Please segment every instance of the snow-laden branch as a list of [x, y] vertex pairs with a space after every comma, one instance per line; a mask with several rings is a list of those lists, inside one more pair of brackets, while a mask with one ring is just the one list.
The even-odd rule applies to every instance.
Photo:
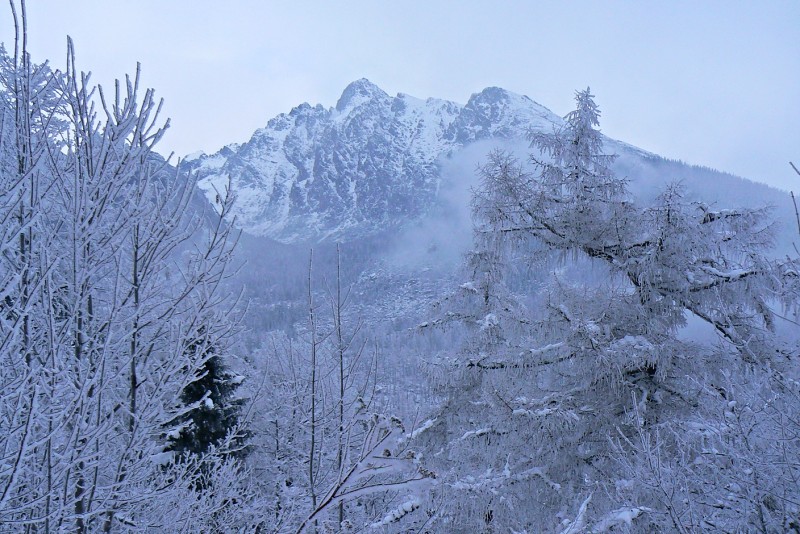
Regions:
[[410, 495], [420, 495], [436, 483], [436, 475], [421, 466], [415, 453], [410, 450], [401, 455], [396, 454], [397, 446], [403, 441], [404, 435], [402, 427], [396, 418], [376, 415], [373, 419], [370, 430], [365, 438], [359, 459], [334, 483], [313, 511], [298, 527], [297, 534], [302, 533], [319, 515], [343, 502], [366, 496], [393, 491], [402, 491]]
[[526, 462], [522, 462], [514, 467], [510, 466], [510, 457], [506, 462], [502, 471], [498, 472], [490, 469], [479, 476], [469, 476], [448, 484], [451, 487], [457, 490], [468, 491], [493, 491], [501, 487], [512, 483], [519, 482], [536, 478], [540, 478], [552, 489], [557, 492], [561, 490], [561, 485], [551, 479], [546, 473], [546, 469], [537, 466], [528, 468], [523, 468]]
[[622, 507], [607, 513], [597, 521], [590, 525], [588, 517], [588, 508], [594, 494], [590, 494], [582, 503], [575, 518], [567, 524], [565, 529], [560, 532], [560, 534], [581, 534], [585, 533], [596, 534], [600, 534], [611, 531], [616, 526], [623, 525], [630, 527], [635, 519], [639, 517], [644, 513], [652, 512], [652, 509], [645, 507]]

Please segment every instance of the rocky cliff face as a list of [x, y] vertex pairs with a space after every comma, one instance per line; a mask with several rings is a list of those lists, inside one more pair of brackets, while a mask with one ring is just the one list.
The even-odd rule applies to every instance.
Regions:
[[[551, 131], [562, 124], [562, 119], [529, 98], [493, 86], [473, 95], [465, 105], [432, 98], [422, 100], [403, 94], [392, 97], [364, 78], [348, 85], [334, 109], [303, 104], [270, 120], [265, 128], [257, 130], [246, 144], [226, 146], [215, 154], [190, 157], [181, 164], [184, 169], [196, 172], [199, 187], [212, 204], [229, 182], [237, 199], [234, 209], [236, 225], [249, 234], [270, 238], [287, 244], [363, 238], [412, 224], [433, 209], [439, 196], [443, 167], [466, 157], [468, 145], [484, 140], [518, 148], [531, 131]], [[720, 172], [669, 161], [622, 142], [605, 137], [605, 152], [620, 154], [615, 171], [631, 180], [631, 191], [643, 202], [659, 193], [667, 182], [680, 180], [690, 198], [728, 205], [774, 205], [786, 210], [782, 192]], [[793, 219], [793, 213], [779, 213], [779, 218]], [[473, 173], [474, 164], [463, 172]]]
[[435, 99], [422, 100], [403, 94], [392, 97], [366, 79], [350, 83], [333, 109], [302, 104], [289, 113], [277, 116], [242, 145], [229, 145], [213, 155], [203, 155], [185, 162], [186, 167], [197, 172], [198, 184], [212, 204], [229, 179], [237, 198], [235, 212], [237, 225], [249, 233], [288, 242], [367, 235], [404, 224], [426, 213], [434, 202], [440, 183], [440, 162], [446, 157], [477, 140], [522, 138], [531, 130], [552, 129], [562, 119], [530, 99], [494, 87], [472, 96], [466, 105]]

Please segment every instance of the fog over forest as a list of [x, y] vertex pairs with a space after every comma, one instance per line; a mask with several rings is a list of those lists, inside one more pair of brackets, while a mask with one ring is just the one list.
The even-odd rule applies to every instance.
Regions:
[[350, 82], [333, 108], [303, 103], [271, 119], [245, 142], [229, 144], [215, 153], [165, 159], [161, 148], [169, 110], [142, 81], [138, 68], [116, 84], [96, 86], [70, 39], [64, 64], [28, 54], [26, 5], [11, 1], [13, 23], [0, 50], [0, 533], [182, 532], [350, 532], [505, 533], [800, 532], [800, 218], [792, 194], [721, 171], [668, 159], [602, 134], [603, 102], [588, 88], [575, 88], [573, 110], [561, 117], [533, 99], [499, 87], [486, 87], [462, 103], [388, 93], [364, 77]]

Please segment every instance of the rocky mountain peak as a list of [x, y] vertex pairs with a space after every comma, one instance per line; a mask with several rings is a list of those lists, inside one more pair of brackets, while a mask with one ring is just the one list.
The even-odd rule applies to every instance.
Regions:
[[349, 84], [344, 90], [336, 105], [336, 110], [340, 112], [351, 109], [371, 100], [388, 98], [388, 94], [364, 77]]
[[525, 138], [531, 129], [550, 128], [561, 119], [530, 99], [496, 87], [490, 87], [472, 96], [466, 105], [430, 98], [423, 100], [403, 94], [392, 97], [367, 79], [359, 79], [347, 85], [334, 109], [302, 104], [270, 121], [241, 146], [230, 146], [211, 156], [204, 155], [188, 161], [184, 165], [197, 172], [199, 186], [213, 203], [216, 190], [230, 178], [237, 200], [234, 210], [238, 226], [249, 233], [268, 236], [283, 242], [348, 238], [372, 234], [410, 223], [432, 209], [440, 184], [441, 159], [477, 140], [491, 138]]
[[472, 94], [466, 105], [467, 107], [480, 105], [487, 103], [495, 103], [509, 100], [511, 93], [502, 88], [493, 86], [486, 88], [480, 92]]

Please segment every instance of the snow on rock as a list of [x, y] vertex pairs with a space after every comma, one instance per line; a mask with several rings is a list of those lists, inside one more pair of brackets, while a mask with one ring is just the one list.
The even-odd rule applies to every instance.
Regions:
[[466, 106], [431, 98], [423, 100], [404, 94], [392, 97], [368, 80], [360, 79], [347, 86], [334, 109], [303, 104], [270, 120], [265, 128], [257, 130], [249, 141], [241, 145], [229, 145], [213, 155], [196, 154], [186, 160], [186, 166], [197, 173], [199, 187], [212, 205], [229, 178], [236, 199], [231, 216], [236, 218], [236, 224], [248, 233], [267, 236], [283, 242], [335, 239], [343, 235], [367, 235], [412, 221], [430, 211], [440, 188], [440, 164], [442, 159], [476, 140], [493, 137], [524, 139], [531, 128], [550, 129], [562, 120], [528, 98], [495, 88], [490, 88], [472, 97]]
[[[494, 86], [472, 95], [466, 105], [434, 98], [420, 99], [401, 93], [393, 97], [368, 80], [362, 78], [348, 85], [334, 108], [304, 103], [270, 120], [244, 144], [229, 144], [213, 155], [191, 154], [180, 165], [197, 174], [198, 186], [212, 205], [229, 180], [236, 199], [231, 215], [243, 231], [287, 243], [364, 237], [411, 224], [433, 211], [441, 190], [443, 165], [469, 152], [467, 148], [477, 142], [488, 141], [508, 146], [526, 145], [530, 132], [549, 133], [562, 127], [565, 122], [545, 107], [526, 97]], [[746, 205], [755, 199], [781, 206], [780, 192], [729, 175], [671, 162], [617, 140], [602, 138], [608, 152], [619, 154], [618, 174], [636, 176], [630, 185], [636, 194], [648, 199], [676, 176], [688, 175], [686, 183], [690, 196], [707, 196], [708, 183], [720, 183], [731, 203]], [[705, 209], [708, 220], [732, 216], [730, 211]], [[710, 275], [740, 278], [747, 273], [722, 271]]]
[[183, 161], [186, 162], [194, 161], [206, 155], [202, 150], [200, 150], [191, 153], [185, 156], [184, 155]]

